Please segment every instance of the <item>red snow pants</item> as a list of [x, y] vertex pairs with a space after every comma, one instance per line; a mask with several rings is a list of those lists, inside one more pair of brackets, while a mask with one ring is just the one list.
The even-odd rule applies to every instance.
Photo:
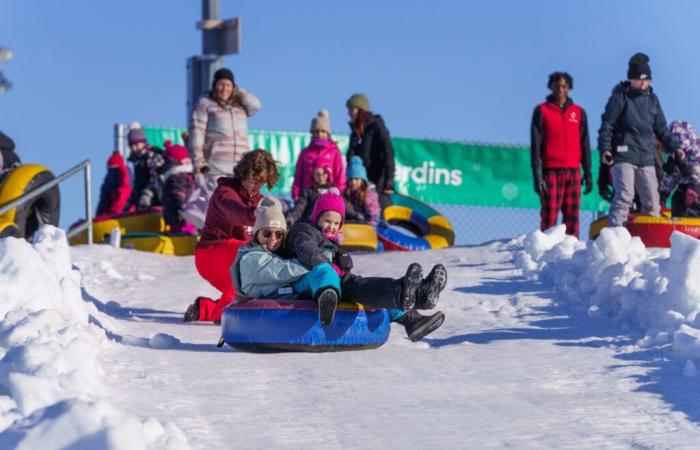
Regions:
[[199, 321], [213, 321], [220, 320], [224, 308], [234, 300], [236, 293], [234, 288], [230, 271], [237, 255], [238, 249], [246, 242], [236, 239], [229, 239], [219, 244], [195, 249], [195, 263], [198, 273], [213, 286], [223, 293], [218, 300], [200, 296], [199, 305], [200, 312]]

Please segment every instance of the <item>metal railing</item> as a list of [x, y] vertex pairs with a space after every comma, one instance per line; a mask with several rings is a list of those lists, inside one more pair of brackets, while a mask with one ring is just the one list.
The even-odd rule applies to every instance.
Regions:
[[86, 222], [74, 228], [67, 236], [69, 238], [80, 233], [84, 230], [87, 230], [87, 238], [88, 244], [93, 244], [92, 215], [91, 207], [92, 201], [91, 178], [91, 165], [89, 160], [85, 160], [52, 180], [44, 184], [1, 206], [0, 207], [0, 216], [8, 211], [29, 201], [37, 197], [68, 178], [69, 178], [84, 169], [85, 201]]

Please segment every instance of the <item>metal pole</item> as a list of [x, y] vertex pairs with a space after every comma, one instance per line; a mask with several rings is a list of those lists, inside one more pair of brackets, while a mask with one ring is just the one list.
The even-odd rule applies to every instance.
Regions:
[[127, 155], [126, 154], [126, 149], [124, 144], [125, 142], [125, 134], [126, 126], [120, 123], [114, 124], [114, 150], [116, 150], [126, 159]]
[[91, 183], [91, 167], [89, 161], [87, 161], [87, 165], [85, 167], [85, 178], [84, 176], [85, 184], [86, 200], [85, 205], [86, 211], [87, 233], [87, 241], [89, 245], [93, 244], [92, 212], [91, 209], [92, 200]]

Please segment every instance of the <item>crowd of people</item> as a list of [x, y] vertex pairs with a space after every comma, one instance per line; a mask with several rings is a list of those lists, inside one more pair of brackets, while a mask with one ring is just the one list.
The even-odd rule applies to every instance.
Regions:
[[[392, 320], [405, 326], [408, 337], [417, 341], [439, 327], [445, 318], [442, 312], [424, 316], [417, 311], [434, 309], [448, 276], [444, 266], [437, 264], [424, 278], [421, 266], [411, 263], [401, 279], [355, 276], [350, 255], [341, 251], [343, 224], [355, 222], [378, 227], [386, 195], [394, 192], [394, 153], [389, 132], [381, 116], [373, 113], [367, 95], [356, 93], [345, 102], [350, 120], [350, 143], [345, 159], [334, 141], [328, 111], [322, 110], [311, 120], [309, 145], [298, 156], [291, 193], [294, 206], [286, 209], [278, 199], [261, 194], [262, 186], [273, 187], [279, 179], [278, 165], [267, 150], [249, 148], [246, 120], [262, 107], [259, 99], [236, 84], [232, 71], [222, 68], [215, 73], [211, 91], [201, 97], [193, 111], [185, 146], [165, 142], [165, 150], [150, 146], [140, 125], [132, 123], [128, 135], [134, 179], [130, 180], [125, 160], [116, 152], [110, 156], [97, 214], [162, 207], [165, 220], [173, 233], [202, 233], [195, 250], [195, 266], [201, 276], [221, 292], [219, 298], [198, 297], [185, 311], [184, 321], [219, 321], [224, 308], [237, 297], [311, 298], [318, 303], [320, 323], [331, 325], [338, 301], [347, 300], [388, 309]], [[627, 80], [616, 86], [606, 106], [598, 136], [601, 164], [598, 186], [600, 195], [611, 202], [609, 226], [622, 226], [633, 208], [646, 215], [659, 216], [661, 206], [672, 196], [672, 214], [696, 216], [700, 213], [700, 141], [690, 123], [676, 120], [668, 127], [659, 101], [651, 87], [649, 57], [638, 52], [628, 62]], [[580, 197], [593, 191], [587, 112], [569, 97], [574, 78], [566, 72], [553, 72], [548, 79], [549, 97], [533, 111], [531, 126], [531, 154], [534, 188], [541, 200], [541, 229], [554, 227], [561, 212], [567, 233], [578, 237]], [[196, 203], [200, 213], [190, 214]]]

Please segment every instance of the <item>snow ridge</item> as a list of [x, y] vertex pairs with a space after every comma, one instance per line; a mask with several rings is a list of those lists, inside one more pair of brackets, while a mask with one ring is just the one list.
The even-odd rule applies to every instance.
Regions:
[[0, 241], [0, 317], [5, 317], [0, 324], [0, 448], [94, 448], [117, 449], [164, 448], [189, 448], [184, 434], [173, 424], [164, 425], [152, 418], [140, 418], [112, 406], [102, 383], [103, 372], [98, 360], [100, 351], [116, 344], [108, 339], [104, 329], [95, 324], [100, 314], [92, 303], [84, 301], [81, 294], [81, 274], [72, 265], [65, 232], [52, 226], [43, 226], [35, 235], [32, 245], [21, 239], [7, 238]]

